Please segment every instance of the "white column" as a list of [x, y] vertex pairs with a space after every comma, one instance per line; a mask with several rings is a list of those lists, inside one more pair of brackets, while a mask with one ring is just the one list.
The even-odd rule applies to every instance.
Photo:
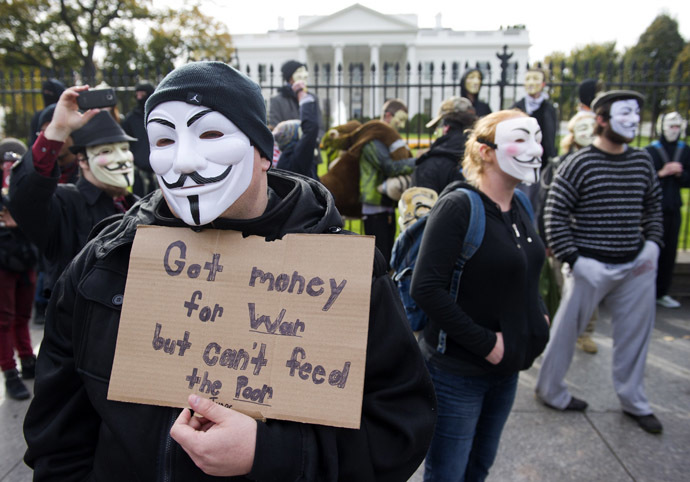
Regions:
[[376, 87], [380, 84], [379, 80], [381, 77], [379, 57], [379, 51], [380, 43], [372, 43], [370, 46], [370, 63], [369, 68], [374, 67], [375, 71], [375, 76], [369, 76], [374, 86], [371, 90], [372, 94], [370, 97], [371, 105], [363, 112], [368, 113], [372, 112], [372, 105], [375, 112], [379, 109], [381, 104], [380, 97], [380, 90]]
[[308, 59], [307, 58], [307, 50], [306, 46], [300, 45], [298, 51], [298, 61], [306, 64]]
[[[409, 83], [412, 84], [419, 83], [421, 79], [419, 78], [417, 68], [416, 45], [409, 43], [407, 45], [407, 58], [406, 62], [410, 64], [410, 76]], [[418, 88], [410, 88], [409, 97], [410, 106], [408, 106], [409, 116], [411, 118], [419, 112], [418, 99]], [[404, 65], [403, 69], [406, 73], [406, 65]]]
[[[332, 110], [333, 114], [332, 125], [339, 125], [344, 124], [347, 120], [347, 114], [345, 105], [341, 90], [336, 88], [335, 103], [334, 109]], [[342, 73], [344, 73], [343, 56], [343, 44], [338, 43], [333, 45], [334, 51], [334, 63], [332, 69], [333, 75], [337, 85], [342, 85], [342, 77], [338, 75], [338, 68], [339, 64], [343, 68]]]

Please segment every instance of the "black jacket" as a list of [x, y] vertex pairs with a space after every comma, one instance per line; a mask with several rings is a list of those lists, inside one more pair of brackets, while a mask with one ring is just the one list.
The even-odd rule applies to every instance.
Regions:
[[[101, 220], [118, 212], [111, 196], [81, 177], [76, 184], [58, 184], [59, 176], [59, 168], [55, 165], [51, 177], [42, 176], [35, 170], [30, 149], [13, 169], [10, 186], [9, 210], [20, 228], [42, 253], [46, 262], [44, 286], [47, 291], [51, 289], [64, 269], [86, 243], [91, 229]], [[135, 201], [134, 196], [127, 196], [126, 203], [131, 206]]]
[[[117, 223], [108, 225], [78, 256], [59, 281], [47, 313], [46, 330], [38, 360], [35, 396], [25, 418], [24, 431], [28, 446], [24, 461], [34, 469], [35, 480], [162, 481], [252, 480], [259, 481], [405, 481], [413, 474], [423, 459], [431, 439], [435, 418], [434, 390], [382, 257], [377, 251], [372, 286], [361, 429], [355, 430], [275, 420], [258, 423], [255, 463], [247, 478], [213, 478], [201, 472], [177, 443], [171, 439], [168, 432], [180, 409], [106, 400], [121, 308], [116, 301], [124, 291], [132, 242], [138, 225], [186, 226], [170, 214], [159, 189], [139, 202]], [[320, 183], [277, 170], [269, 172], [269, 207], [261, 217], [244, 221], [216, 220], [213, 227], [238, 230], [275, 239], [292, 232], [313, 233], [338, 232], [342, 222], [330, 194]]]
[[123, 130], [129, 135], [138, 140], [129, 142], [131, 152], [133, 153], [134, 163], [138, 168], [150, 173], [154, 172], [153, 171], [149, 162], [150, 150], [147, 133], [145, 126], [144, 112], [142, 108], [138, 106], [128, 114], [122, 123]]
[[[662, 191], [662, 209], [665, 211], [679, 211], [682, 205], [681, 188], [690, 185], [690, 148], [683, 143], [682, 146], [679, 142], [669, 143], [661, 139], [658, 144], [654, 143], [647, 146], [645, 148], [652, 158], [654, 164], [655, 172], [661, 170], [666, 162], [662, 155], [655, 146], [655, 144], [662, 148], [666, 154], [666, 158], [670, 161], [674, 160], [678, 156], [678, 160], [683, 166], [683, 173], [679, 176], [668, 176], [659, 178]], [[676, 151], [677, 149], [683, 149], [677, 155]]]
[[[531, 114], [538, 122], [542, 130], [542, 145], [543, 149], [542, 164], [542, 169], [546, 166], [549, 159], [557, 156], [557, 150], [555, 144], [555, 139], [558, 126], [558, 120], [556, 111], [554, 107], [549, 101], [545, 99], [537, 110]], [[512, 108], [516, 108], [526, 113], [525, 99], [523, 98], [514, 104]]]
[[282, 152], [277, 164], [278, 168], [307, 176], [318, 181], [316, 160], [314, 155], [314, 151], [317, 146], [318, 130], [318, 106], [316, 100], [308, 102], [303, 102], [300, 108], [300, 115], [302, 135], [296, 143]]
[[452, 129], [433, 143], [430, 150], [417, 159], [415, 169], [412, 175], [412, 186], [431, 188], [439, 194], [449, 184], [455, 181], [464, 180], [461, 170], [461, 163], [464, 152], [466, 137], [460, 129]]
[[[546, 309], [539, 295], [539, 278], [546, 251], [522, 205], [513, 197], [511, 209], [508, 213], [502, 213], [498, 205], [479, 191], [485, 210], [486, 227], [481, 245], [465, 265], [460, 282], [457, 302], [449, 293], [448, 288], [456, 260], [460, 253], [469, 221], [470, 203], [466, 195], [455, 190], [458, 186], [478, 191], [468, 183], [452, 183], [441, 195], [429, 214], [411, 284], [411, 295], [430, 320], [424, 331], [422, 347], [431, 363], [456, 374], [469, 376], [496, 373], [508, 374], [529, 368], [534, 360], [543, 350], [549, 338], [549, 328], [544, 317]], [[505, 351], [501, 362], [495, 366], [484, 359], [493, 349], [498, 331], [503, 333]], [[447, 333], [445, 355], [435, 351], [441, 329]]]

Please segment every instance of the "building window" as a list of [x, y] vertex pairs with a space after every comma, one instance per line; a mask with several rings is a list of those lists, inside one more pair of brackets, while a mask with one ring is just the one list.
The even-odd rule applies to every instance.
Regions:
[[259, 82], [262, 83], [267, 81], [267, 65], [265, 64], [258, 64], [258, 70]]

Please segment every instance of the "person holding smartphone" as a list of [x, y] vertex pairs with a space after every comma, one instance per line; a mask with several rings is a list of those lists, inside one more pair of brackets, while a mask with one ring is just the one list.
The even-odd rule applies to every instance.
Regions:
[[[39, 248], [47, 263], [44, 282], [44, 292], [50, 292], [63, 270], [86, 243], [91, 229], [102, 220], [114, 214], [123, 212], [134, 204], [137, 198], [128, 192], [133, 180], [133, 161], [128, 142], [136, 139], [127, 135], [107, 112], [94, 108], [81, 112], [77, 101], [80, 95], [88, 91], [88, 85], [66, 89], [57, 102], [52, 119], [31, 148], [13, 168], [9, 194], [9, 211], [26, 236]], [[70, 148], [77, 156], [81, 175], [75, 184], [59, 184], [60, 174], [58, 159], [64, 143], [70, 136], [74, 144]]]

